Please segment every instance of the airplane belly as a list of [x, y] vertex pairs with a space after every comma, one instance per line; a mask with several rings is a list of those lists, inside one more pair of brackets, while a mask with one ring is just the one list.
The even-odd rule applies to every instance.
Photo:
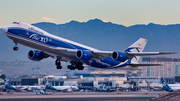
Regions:
[[124, 70], [128, 70], [126, 69], [131, 70], [137, 70], [141, 68], [139, 67], [134, 67], [127, 65], [127, 62], [129, 61], [123, 62], [116, 61], [109, 57], [108, 57], [104, 59], [96, 60], [84, 61], [86, 64], [91, 66], [94, 67], [102, 69], [113, 69]]
[[119, 66], [117, 65], [121, 63], [118, 61], [114, 61], [112, 58], [108, 57], [104, 59], [95, 60], [85, 61], [84, 62], [88, 65], [89, 65], [93, 67], [104, 69], [115, 69], [113, 67]]

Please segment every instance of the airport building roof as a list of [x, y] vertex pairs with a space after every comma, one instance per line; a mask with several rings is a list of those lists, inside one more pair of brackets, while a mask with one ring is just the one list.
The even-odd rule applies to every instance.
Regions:
[[94, 76], [101, 77], [109, 77], [113, 76], [122, 77], [126, 77], [127, 71], [97, 71], [89, 72], [85, 71], [87, 72], [81, 71], [75, 71], [74, 74], [74, 76], [81, 76], [82, 75], [84, 77], [96, 77]]

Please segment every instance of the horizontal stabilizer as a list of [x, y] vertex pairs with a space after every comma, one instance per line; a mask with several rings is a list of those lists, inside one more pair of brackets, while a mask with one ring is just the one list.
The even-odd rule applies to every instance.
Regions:
[[134, 64], [130, 63], [132, 64], [127, 64], [133, 67], [142, 66], [162, 66], [162, 64]]
[[170, 54], [174, 54], [178, 52], [125, 52], [125, 54], [138, 56], [142, 56], [155, 55], [159, 55]]

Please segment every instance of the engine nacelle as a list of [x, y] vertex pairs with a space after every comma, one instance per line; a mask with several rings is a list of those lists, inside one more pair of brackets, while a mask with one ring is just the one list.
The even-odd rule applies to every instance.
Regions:
[[28, 58], [31, 60], [35, 61], [39, 61], [43, 59], [44, 58], [45, 58], [42, 52], [40, 51], [34, 50], [30, 50], [28, 54]]
[[76, 56], [78, 59], [85, 60], [91, 60], [92, 55], [90, 55], [92, 54], [86, 51], [80, 50], [78, 50], [76, 54]]
[[124, 62], [128, 59], [127, 58], [126, 54], [122, 53], [117, 51], [118, 52], [113, 52], [111, 57], [115, 60], [117, 61]]

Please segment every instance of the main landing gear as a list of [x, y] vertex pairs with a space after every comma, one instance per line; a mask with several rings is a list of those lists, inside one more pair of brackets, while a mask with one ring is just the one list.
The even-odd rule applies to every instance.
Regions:
[[55, 62], [56, 68], [58, 69], [62, 69], [61, 63], [59, 58], [57, 58]]
[[13, 48], [14, 51], [17, 51], [18, 49], [16, 41], [15, 43], [14, 41], [15, 45]]
[[74, 69], [83, 70], [84, 68], [83, 63], [81, 62], [71, 62], [71, 65], [68, 65], [67, 68], [71, 70], [76, 70]]
[[[84, 68], [83, 63], [81, 62], [71, 62], [71, 65], [68, 65], [67, 68], [71, 70], [76, 70], [74, 69], [83, 70]], [[56, 68], [58, 69], [62, 69], [61, 62], [60, 63], [60, 58], [57, 58], [55, 62]]]

